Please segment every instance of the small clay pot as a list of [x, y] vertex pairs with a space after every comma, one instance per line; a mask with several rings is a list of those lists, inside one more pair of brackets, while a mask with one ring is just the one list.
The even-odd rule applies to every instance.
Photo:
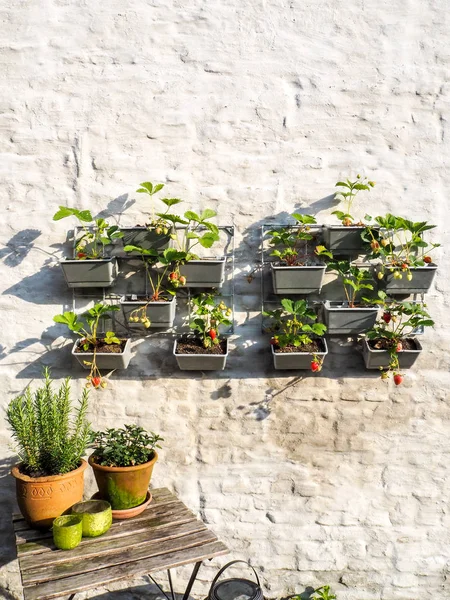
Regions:
[[56, 547], [62, 550], [70, 550], [78, 546], [82, 538], [82, 517], [77, 515], [63, 515], [53, 520], [53, 539]]
[[82, 531], [83, 537], [97, 537], [107, 532], [111, 526], [112, 522], [112, 512], [110, 503], [104, 500], [87, 500], [89, 501], [80, 502], [74, 505], [71, 510], [72, 514], [82, 516]]
[[88, 460], [89, 463], [93, 469], [95, 478], [99, 489], [100, 498], [106, 500], [110, 503], [113, 510], [120, 510], [129, 509], [143, 504], [147, 497], [147, 493], [154, 465], [158, 459], [158, 455], [155, 451], [153, 457], [149, 462], [138, 465], [126, 467], [111, 467], [99, 465], [95, 461], [95, 454], [91, 455]]

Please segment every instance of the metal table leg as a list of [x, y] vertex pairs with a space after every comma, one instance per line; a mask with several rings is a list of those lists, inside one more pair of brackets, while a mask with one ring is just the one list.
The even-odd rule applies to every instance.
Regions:
[[192, 587], [196, 579], [199, 570], [201, 565], [202, 565], [202, 561], [196, 563], [193, 570], [187, 586], [183, 596], [183, 600], [188, 600]]
[[175, 600], [175, 598], [172, 581], [171, 572], [169, 568], [168, 571], [167, 569], [169, 583], [171, 595], [172, 596], [172, 600]]

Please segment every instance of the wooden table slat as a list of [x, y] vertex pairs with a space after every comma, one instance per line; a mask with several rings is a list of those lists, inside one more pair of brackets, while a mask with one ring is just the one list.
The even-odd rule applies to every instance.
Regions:
[[[160, 507], [154, 510], [147, 509], [140, 517], [132, 520], [114, 521], [109, 531], [102, 536], [102, 539], [130, 536], [143, 531], [148, 531], [149, 528], [154, 528], [171, 523], [184, 522], [188, 520], [195, 520], [197, 517], [181, 503], [167, 508]], [[17, 549], [19, 557], [28, 553], [38, 553], [48, 550], [49, 546], [52, 542], [52, 532], [41, 533], [40, 538], [35, 538], [30, 531], [30, 534], [22, 532], [16, 537], [18, 545]], [[91, 542], [88, 538], [84, 538], [80, 544], [87, 544]]]
[[51, 565], [74, 560], [78, 558], [85, 560], [104, 554], [111, 554], [120, 552], [130, 547], [135, 548], [160, 542], [207, 530], [205, 524], [197, 519], [189, 519], [189, 521], [178, 523], [171, 523], [134, 535], [131, 541], [128, 536], [111, 539], [104, 536], [97, 538], [84, 538], [80, 544], [68, 554], [65, 550], [59, 550], [51, 543], [45, 548], [46, 552], [45, 558], [40, 554], [33, 554], [21, 555], [19, 559], [21, 571], [25, 573], [31, 569], [41, 568], [44, 560], [46, 565]]
[[[166, 488], [158, 488], [157, 490], [149, 489], [152, 494], [152, 499], [151, 503], [149, 507], [158, 507], [173, 503], [180, 502], [180, 500], [171, 492]], [[29, 524], [25, 520], [23, 516], [19, 513], [15, 513], [12, 518], [15, 532], [23, 531], [29, 529]]]
[[169, 539], [153, 545], [149, 544], [136, 548], [132, 545], [118, 552], [103, 553], [99, 556], [92, 557], [86, 562], [83, 557], [74, 558], [68, 553], [65, 561], [55, 564], [48, 564], [22, 571], [22, 582], [25, 587], [32, 584], [50, 580], [56, 580], [86, 573], [100, 571], [107, 568], [118, 567], [125, 564], [155, 557], [164, 554], [176, 552], [185, 549], [218, 541], [214, 533], [206, 529], [202, 531], [180, 537]]
[[24, 600], [50, 600], [57, 597], [70, 594], [105, 585], [112, 582], [142, 575], [208, 559], [228, 553], [227, 547], [220, 541], [209, 543], [182, 550], [120, 565], [54, 581], [50, 581], [37, 585], [24, 588]]

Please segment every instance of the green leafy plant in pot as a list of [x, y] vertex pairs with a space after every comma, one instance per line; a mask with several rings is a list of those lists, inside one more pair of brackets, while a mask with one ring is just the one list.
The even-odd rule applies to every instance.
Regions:
[[97, 303], [79, 317], [76, 313], [70, 311], [54, 316], [53, 320], [57, 323], [65, 324], [69, 330], [77, 334], [81, 339], [75, 343], [72, 353], [83, 366], [91, 370], [87, 378], [87, 387], [102, 388], [107, 386], [106, 380], [102, 376], [100, 369], [126, 368], [131, 357], [130, 340], [119, 339], [113, 331], [108, 331], [102, 336], [98, 333], [100, 319], [107, 316], [111, 313], [120, 310], [120, 306]]
[[108, 430], [93, 433], [92, 440], [94, 451], [89, 458], [89, 463], [93, 469], [101, 499], [109, 501], [114, 510], [124, 510], [139, 506], [145, 501], [154, 465], [159, 457], [155, 449], [160, 447], [159, 443], [163, 438], [152, 432], [148, 432], [138, 425], [126, 425], [122, 428]]
[[23, 395], [18, 396], [9, 403], [6, 410], [6, 418], [17, 446], [20, 463], [12, 468], [12, 474], [16, 480], [17, 500], [22, 514], [31, 525], [40, 528], [50, 527], [53, 520], [82, 499], [84, 484], [84, 473], [87, 463], [82, 458], [89, 443], [91, 429], [87, 419], [88, 401], [88, 390], [83, 390], [81, 398], [76, 406], [72, 403], [70, 395], [70, 378], [66, 379], [58, 390], [54, 390], [49, 370], [45, 368], [43, 385], [34, 392], [28, 387]]
[[325, 339], [323, 337], [327, 329], [325, 324], [316, 322], [317, 316], [314, 310], [309, 307], [306, 300], [299, 300], [295, 301], [286, 298], [281, 300], [282, 309], [278, 309], [271, 311], [264, 311], [262, 315], [270, 317], [272, 324], [265, 330], [272, 333], [271, 343], [275, 369], [310, 369], [314, 372], [319, 372], [322, 367], [323, 361], [328, 351]]
[[367, 369], [380, 369], [382, 379], [388, 379], [392, 374], [395, 385], [399, 385], [403, 382], [404, 374], [400, 371], [412, 367], [422, 349], [421, 345], [414, 335], [419, 329], [433, 326], [434, 322], [423, 304], [410, 302], [400, 302], [388, 298], [385, 292], [378, 291], [378, 304], [382, 310], [381, 318], [371, 329], [366, 332], [366, 336], [363, 340], [363, 354]]
[[124, 247], [125, 252], [137, 253], [141, 256], [151, 292], [147, 297], [140, 301], [130, 301], [125, 297], [121, 299], [123, 309], [137, 305], [139, 306], [126, 313], [129, 323], [141, 323], [146, 329], [152, 326], [152, 311], [161, 313], [162, 303], [170, 303], [167, 316], [163, 316], [168, 326], [172, 325], [175, 314], [175, 307], [172, 303], [178, 286], [186, 283], [186, 279], [179, 275], [177, 271], [171, 270], [186, 255], [174, 248], [168, 248], [163, 251], [158, 251], [154, 249], [146, 249], [139, 246], [129, 245]]

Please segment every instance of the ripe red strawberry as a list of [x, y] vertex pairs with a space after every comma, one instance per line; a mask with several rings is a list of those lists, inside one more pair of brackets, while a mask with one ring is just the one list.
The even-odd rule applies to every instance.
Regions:
[[171, 272], [169, 275], [169, 279], [172, 281], [174, 281], [178, 280], [178, 273], [176, 272]]
[[384, 312], [382, 316], [382, 318], [386, 324], [390, 324], [388, 323], [390, 322], [392, 317], [390, 312]]
[[396, 352], [401, 352], [403, 350], [403, 346], [402, 342], [398, 342], [396, 345]]
[[320, 371], [321, 367], [320, 363], [318, 361], [314, 360], [312, 361], [311, 362], [311, 369], [313, 372], [317, 372]]
[[77, 258], [85, 258], [87, 256], [86, 253], [80, 252], [77, 253]]
[[403, 381], [403, 375], [399, 374], [395, 374], [394, 377], [394, 382], [396, 386], [400, 385]]
[[92, 378], [92, 383], [95, 388], [98, 388], [101, 384], [101, 377], [100, 377], [97, 376]]
[[428, 264], [432, 262], [432, 258], [430, 256], [426, 256], [423, 258], [424, 262]]
[[215, 330], [211, 328], [208, 333], [208, 334], [213, 341], [216, 338], [217, 334]]
[[274, 338], [271, 338], [270, 343], [272, 345], [276, 345], [278, 342], [278, 340]]

